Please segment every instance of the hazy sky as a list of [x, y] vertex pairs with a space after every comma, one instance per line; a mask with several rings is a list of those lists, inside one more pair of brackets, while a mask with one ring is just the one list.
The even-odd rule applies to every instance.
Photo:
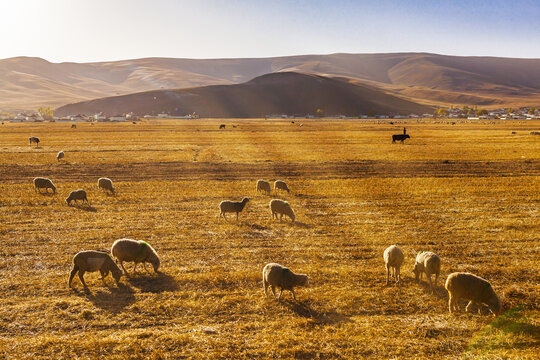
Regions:
[[0, 0], [0, 58], [19, 56], [38, 56], [54, 62], [71, 61], [81, 62], [114, 60], [147, 57], [217, 58], [230, 57], [262, 57], [304, 54], [402, 52], [427, 52], [458, 55], [479, 55], [540, 58], [540, 0], [456, 0], [452, 1], [420, 0], [409, 1], [361, 0], [356, 1], [334, 0], [291, 1], [223, 0]]

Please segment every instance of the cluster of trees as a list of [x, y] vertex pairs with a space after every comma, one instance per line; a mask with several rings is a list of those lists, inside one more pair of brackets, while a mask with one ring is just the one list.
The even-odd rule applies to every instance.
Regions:
[[44, 120], [51, 120], [53, 119], [54, 111], [49, 107], [43, 108], [45, 107], [40, 106], [37, 111], [42, 116]]

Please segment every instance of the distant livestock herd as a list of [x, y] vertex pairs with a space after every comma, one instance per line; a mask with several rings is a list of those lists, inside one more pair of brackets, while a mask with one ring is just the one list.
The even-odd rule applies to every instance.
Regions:
[[[77, 253], [73, 259], [73, 266], [69, 276], [68, 284], [69, 288], [76, 274], [87, 290], [83, 275], [87, 272], [100, 272], [102, 281], [110, 272], [118, 285], [122, 274], [128, 274], [124, 266], [124, 262], [134, 262], [133, 274], [137, 266], [141, 262], [146, 271], [146, 263], [150, 263], [153, 267], [155, 274], [159, 272], [160, 261], [156, 251], [147, 242], [128, 239], [119, 239], [113, 243], [110, 252], [89, 250]], [[492, 313], [498, 314], [503, 310], [500, 301], [489, 282], [473, 274], [460, 272], [449, 274], [446, 281], [445, 287], [449, 295], [448, 307], [451, 313], [458, 310], [457, 303], [459, 299], [469, 300], [466, 310], [468, 312], [473, 303], [480, 305], [487, 305]], [[283, 290], [290, 290], [295, 300], [294, 287], [308, 285], [308, 276], [304, 274], [296, 274], [288, 268], [276, 263], [269, 263], [264, 266], [262, 274], [263, 285], [265, 296], [269, 286], [275, 296], [275, 288], [281, 290], [277, 299], [281, 299]], [[436, 289], [441, 267], [441, 259], [434, 252], [418, 252], [415, 261], [413, 270], [417, 282], [422, 279], [423, 273], [427, 276], [431, 293]], [[386, 282], [387, 286], [391, 276], [398, 284], [401, 280], [400, 269], [404, 262], [404, 253], [398, 246], [392, 245], [384, 250], [383, 255], [386, 271]], [[280, 223], [284, 215], [290, 218], [293, 224], [295, 220], [295, 214], [289, 202], [279, 199], [272, 199], [269, 204], [272, 220], [279, 217]], [[240, 201], [223, 200], [219, 205], [220, 212], [218, 217], [227, 220], [225, 213], [235, 213], [237, 222], [239, 213], [243, 211], [249, 201], [249, 197], [245, 197]], [[49, 178], [37, 177], [33, 181], [35, 191], [40, 192], [43, 188], [47, 193], [50, 188], [54, 194], [57, 188]], [[71, 192], [65, 200], [68, 205], [78, 201], [89, 204], [86, 191], [79, 189]], [[98, 178], [98, 189], [115, 193], [112, 181], [108, 178]], [[271, 182], [259, 179], [256, 183], [256, 192], [271, 194]], [[275, 180], [273, 187], [276, 194], [279, 190], [291, 193], [287, 183], [281, 180]], [[393, 141], [403, 141], [409, 137], [404, 130], [403, 134], [392, 136]], [[30, 144], [34, 143], [39, 144], [39, 138], [29, 137]], [[64, 152], [60, 151], [57, 155], [58, 161], [64, 157]], [[436, 277], [433, 285], [432, 276]], [[116, 264], [120, 263], [122, 270]]]

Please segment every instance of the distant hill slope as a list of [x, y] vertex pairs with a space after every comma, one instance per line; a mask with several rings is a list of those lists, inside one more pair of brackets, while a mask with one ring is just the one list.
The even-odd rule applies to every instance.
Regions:
[[243, 84], [210, 86], [175, 90], [153, 91], [105, 98], [72, 104], [60, 107], [55, 111], [59, 115], [83, 113], [92, 114], [102, 111], [109, 114], [133, 112], [140, 115], [164, 112], [172, 114], [183, 114], [195, 112], [202, 117], [227, 117], [238, 118], [261, 117], [268, 114], [315, 114], [318, 108], [323, 109], [325, 114], [334, 115], [338, 114], [349, 115], [365, 114], [369, 112], [401, 114], [433, 112], [432, 108], [393, 96], [370, 86], [352, 84], [346, 80], [293, 72], [281, 72], [268, 74], [255, 78]]
[[490, 105], [506, 103], [528, 103], [540, 101], [540, 59], [516, 59], [512, 58], [448, 56], [424, 53], [391, 53], [387, 54], [344, 54], [292, 56], [268, 58], [226, 59], [212, 59], [206, 60], [190, 59], [153, 58], [93, 63], [52, 63], [39, 58], [18, 57], [0, 60], [0, 108], [35, 108], [41, 105], [59, 106], [68, 103], [130, 93], [153, 90], [242, 83], [260, 75], [277, 72], [295, 72], [310, 73], [331, 77], [344, 77], [425, 103], [444, 103]]

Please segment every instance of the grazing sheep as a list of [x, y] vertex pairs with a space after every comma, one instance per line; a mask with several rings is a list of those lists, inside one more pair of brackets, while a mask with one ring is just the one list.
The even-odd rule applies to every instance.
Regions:
[[[484, 304], [488, 306], [491, 312], [497, 315], [502, 311], [502, 307], [500, 301], [489, 282], [473, 274], [461, 272], [457, 272], [449, 275], [445, 283], [445, 287], [449, 294], [449, 308], [450, 314], [458, 310], [458, 300], [462, 298], [470, 301], [466, 307], [466, 311], [469, 311], [471, 304], [475, 303], [479, 305]], [[481, 308], [478, 308], [479, 314]]]
[[71, 283], [76, 273], [78, 273], [81, 282], [86, 289], [87, 287], [83, 277], [85, 272], [93, 272], [100, 271], [103, 281], [110, 271], [118, 286], [122, 273], [122, 272], [111, 258], [108, 253], [100, 251], [81, 251], [74, 256], [73, 261], [73, 268], [69, 276], [68, 287], [71, 287]]
[[277, 179], [274, 183], [274, 191], [278, 192], [277, 191], [278, 189], [288, 191], [286, 192], [290, 193], [290, 191], [287, 185], [284, 181], [278, 180]]
[[29, 137], [29, 145], [32, 145], [33, 141], [36, 145], [36, 147], [38, 147], [40, 140], [38, 137]]
[[395, 245], [393, 245], [384, 250], [383, 258], [385, 262], [386, 270], [386, 283], [388, 286], [390, 273], [390, 268], [392, 268], [392, 274], [397, 284], [401, 280], [400, 273], [400, 268], [404, 261], [404, 255], [402, 251]]
[[283, 215], [284, 215], [289, 217], [292, 221], [294, 224], [295, 219], [295, 215], [290, 205], [287, 201], [285, 201], [278, 199], [272, 199], [269, 204], [272, 216], [272, 219], [276, 218], [277, 219], [279, 213], [279, 219], [281, 223]]
[[219, 129], [225, 129], [226, 125], [225, 124], [221, 124], [219, 127]]
[[396, 135], [392, 135], [392, 143], [395, 143], [397, 139], [397, 141], [401, 141], [403, 143], [405, 139], [411, 138], [410, 137], [410, 135], [406, 134], [398, 134]]
[[40, 188], [45, 188], [47, 193], [48, 192], [47, 188], [51, 188], [53, 191], [53, 193], [56, 193], [56, 188], [55, 186], [50, 179], [41, 177], [35, 177], [33, 181], [34, 185], [34, 189], [40, 193], [41, 193]]
[[76, 204], [78, 200], [82, 200], [82, 205], [86, 200], [86, 202], [89, 206], [89, 203], [87, 199], [87, 195], [85, 190], [79, 189], [71, 192], [70, 194], [65, 200], [68, 205], [70, 205], [71, 201], [75, 201]]
[[114, 188], [112, 182], [109, 178], [108, 178], [103, 177], [98, 179], [98, 189], [105, 190], [107, 190], [114, 194]]
[[268, 196], [271, 192], [271, 188], [270, 183], [264, 180], [258, 180], [256, 184], [256, 190], [257, 192], [262, 191], [266, 192]]
[[435, 288], [437, 287], [437, 283], [440, 272], [440, 260], [439, 256], [434, 253], [429, 251], [425, 252], [420, 251], [417, 255], [415, 262], [414, 269], [415, 277], [417, 282], [422, 279], [423, 274], [425, 273], [428, 279], [430, 287], [432, 293], [434, 289], [431, 279], [431, 275], [435, 273]]
[[59, 160], [60, 162], [60, 159], [64, 158], [65, 155], [63, 151], [59, 151], [56, 157], [58, 162]]
[[238, 214], [243, 211], [243, 210], [249, 199], [248, 197], [244, 197], [241, 202], [237, 202], [226, 200], [222, 201], [219, 205], [220, 209], [220, 213], [219, 217], [223, 216], [223, 218], [227, 221], [228, 221], [226, 217], [225, 218], [225, 213], [236, 213], [236, 219], [238, 222]]
[[78, 126], [76, 124], [72, 124], [71, 127], [71, 128], [75, 128]]
[[270, 263], [265, 265], [262, 272], [263, 281], [265, 296], [267, 296], [267, 290], [269, 285], [275, 298], [275, 287], [280, 287], [280, 292], [278, 298], [280, 300], [283, 290], [289, 290], [292, 292], [294, 300], [296, 300], [294, 289], [295, 286], [307, 286], [308, 282], [308, 276], [303, 274], [294, 274], [291, 270], [276, 263]]
[[153, 265], [155, 273], [157, 273], [160, 265], [160, 260], [156, 252], [152, 247], [152, 246], [144, 241], [141, 241], [123, 238], [124, 239], [119, 239], [114, 242], [111, 248], [111, 253], [120, 263], [123, 270], [127, 274], [123, 264], [124, 261], [130, 262], [134, 262], [133, 274], [135, 273], [138, 263], [142, 263], [145, 270], [149, 272], [146, 267], [147, 262]]

